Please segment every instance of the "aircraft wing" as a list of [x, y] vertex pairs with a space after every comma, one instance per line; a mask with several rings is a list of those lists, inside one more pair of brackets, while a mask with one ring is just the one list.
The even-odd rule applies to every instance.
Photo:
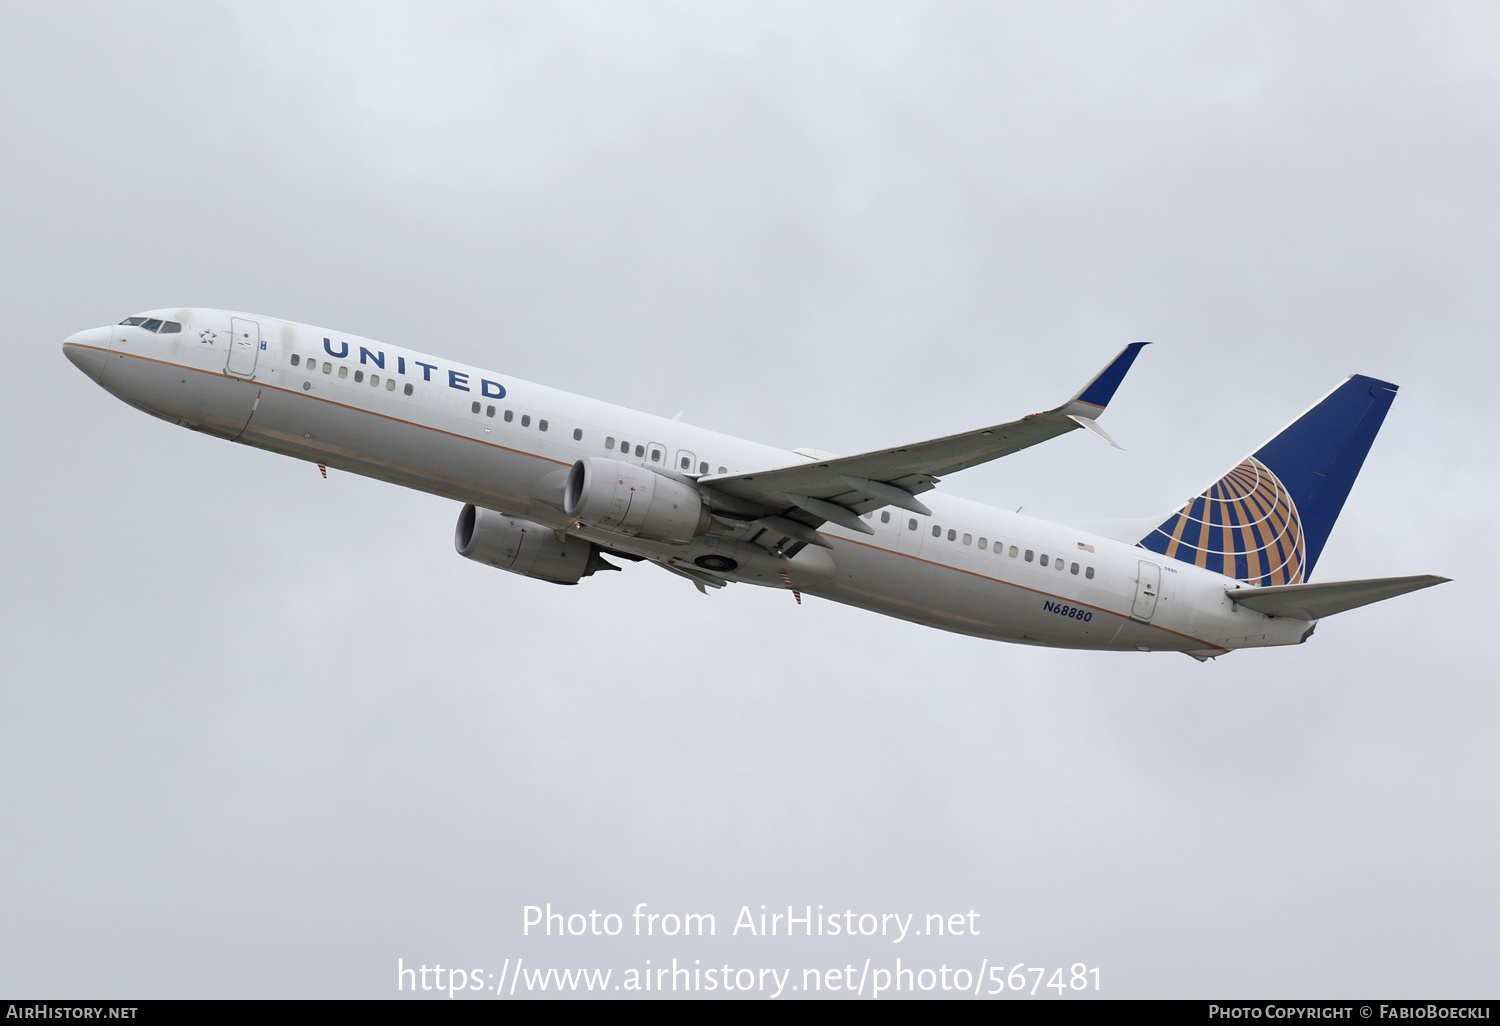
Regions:
[[1231, 589], [1226, 592], [1234, 602], [1264, 614], [1313, 620], [1446, 582], [1450, 579], [1432, 575], [1418, 575], [1406, 577], [1313, 583]]
[[1082, 427], [1115, 444], [1095, 422], [1109, 402], [1145, 342], [1131, 343], [1069, 401], [1054, 409], [1017, 420], [931, 440], [856, 455], [743, 474], [703, 476], [698, 483], [710, 492], [711, 506], [714, 492], [738, 501], [720, 505], [737, 508], [742, 515], [758, 513], [780, 522], [767, 525], [773, 530], [783, 530], [784, 537], [826, 546], [813, 529], [827, 520], [863, 533], [873, 533], [858, 515], [890, 504], [928, 516], [931, 511], [913, 496], [934, 487], [941, 476], [988, 462]]

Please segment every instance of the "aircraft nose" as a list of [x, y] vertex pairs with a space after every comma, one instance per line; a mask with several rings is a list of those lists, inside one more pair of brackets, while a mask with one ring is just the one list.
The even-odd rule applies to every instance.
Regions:
[[72, 363], [97, 383], [101, 381], [107, 360], [107, 351], [110, 340], [110, 327], [85, 330], [68, 337], [63, 343], [63, 352]]

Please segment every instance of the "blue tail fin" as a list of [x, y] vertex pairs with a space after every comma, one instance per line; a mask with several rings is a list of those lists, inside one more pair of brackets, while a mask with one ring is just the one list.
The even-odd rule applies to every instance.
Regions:
[[1307, 581], [1398, 389], [1396, 385], [1361, 375], [1354, 375], [1139, 542], [1140, 547], [1215, 571], [1251, 585], [1266, 586]]

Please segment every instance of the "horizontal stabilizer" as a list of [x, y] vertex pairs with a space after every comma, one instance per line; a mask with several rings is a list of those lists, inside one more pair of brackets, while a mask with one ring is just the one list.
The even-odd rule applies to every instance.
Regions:
[[1448, 578], [1431, 575], [1418, 575], [1406, 577], [1286, 585], [1228, 590], [1227, 595], [1238, 604], [1265, 614], [1313, 620], [1446, 582]]

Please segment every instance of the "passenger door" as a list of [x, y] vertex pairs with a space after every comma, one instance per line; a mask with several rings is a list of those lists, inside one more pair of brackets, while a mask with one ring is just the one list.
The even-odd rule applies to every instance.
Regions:
[[1139, 564], [1139, 572], [1136, 581], [1137, 586], [1130, 618], [1143, 622], [1149, 622], [1153, 615], [1157, 604], [1160, 587], [1160, 567], [1156, 564], [1142, 560]]
[[226, 366], [226, 372], [237, 377], [248, 378], [253, 377], [260, 347], [258, 323], [249, 319], [231, 318], [231, 336], [229, 344]]

